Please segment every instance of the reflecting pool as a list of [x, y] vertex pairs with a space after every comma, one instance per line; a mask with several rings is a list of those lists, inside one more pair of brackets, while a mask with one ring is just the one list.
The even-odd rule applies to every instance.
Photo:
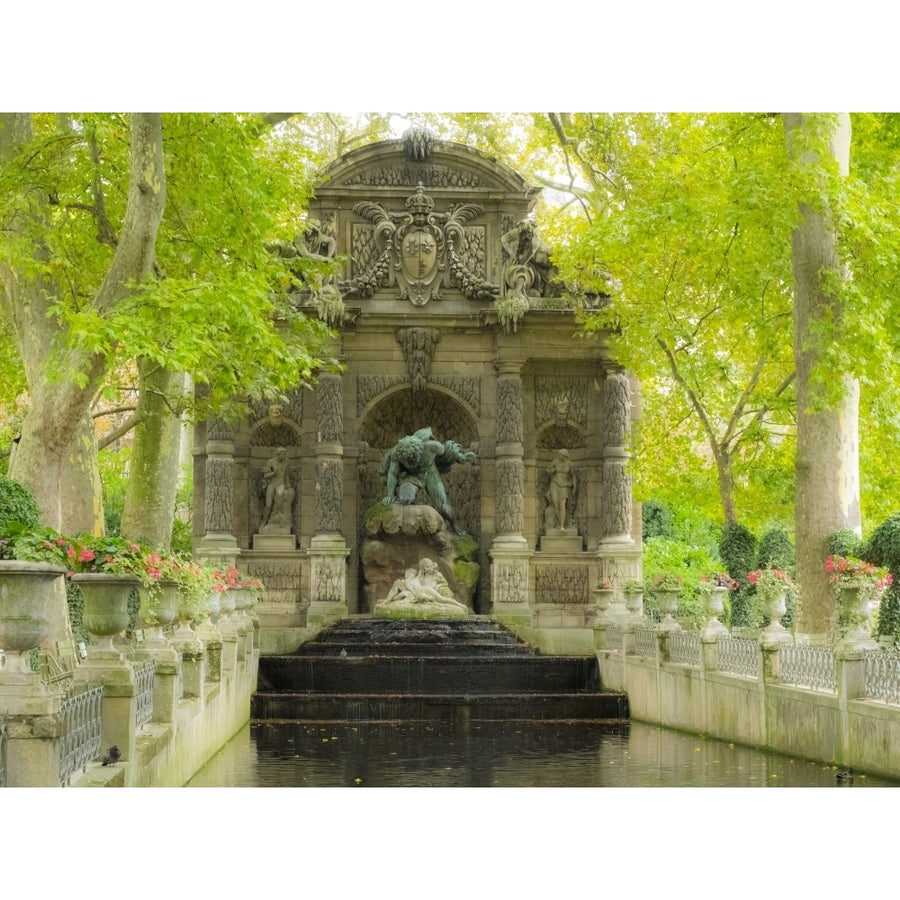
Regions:
[[272, 723], [248, 725], [189, 782], [188, 787], [590, 787], [875, 787], [898, 786], [893, 782], [857, 771], [848, 776], [833, 767], [639, 723], [531, 722], [478, 722], [444, 725], [419, 722], [314, 724]]

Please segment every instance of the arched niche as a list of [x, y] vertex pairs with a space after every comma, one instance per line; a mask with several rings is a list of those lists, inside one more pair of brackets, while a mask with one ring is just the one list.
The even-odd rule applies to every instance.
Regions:
[[[548, 424], [537, 433], [535, 441], [537, 469], [535, 483], [538, 534], [546, 534], [548, 501], [547, 494], [550, 484], [549, 466], [561, 448], [569, 452], [576, 480], [576, 489], [569, 503], [569, 514], [581, 535], [586, 535], [588, 492], [588, 474], [586, 454], [586, 438], [584, 432], [573, 422]], [[549, 524], [555, 527], [556, 523], [551, 519]]]
[[[402, 437], [425, 427], [431, 427], [435, 439], [442, 441], [453, 440], [468, 450], [478, 443], [477, 423], [464, 404], [450, 394], [430, 389], [414, 393], [408, 388], [395, 391], [376, 400], [363, 415], [358, 434], [359, 440], [367, 446], [366, 462], [359, 467], [359, 506], [361, 519], [370, 507], [384, 496], [386, 486], [378, 471], [382, 456]], [[467, 532], [476, 536], [480, 529], [480, 467], [476, 461], [453, 467], [443, 478], [449, 500], [461, 525]]]

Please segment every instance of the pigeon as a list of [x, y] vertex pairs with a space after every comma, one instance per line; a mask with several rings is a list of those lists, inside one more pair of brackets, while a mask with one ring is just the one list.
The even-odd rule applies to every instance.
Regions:
[[342, 649], [340, 652], [340, 655], [342, 658], [347, 657], [348, 654], [346, 649]]
[[117, 745], [113, 745], [109, 749], [104, 757], [103, 756], [102, 765], [105, 766], [117, 763], [121, 757], [121, 752]]

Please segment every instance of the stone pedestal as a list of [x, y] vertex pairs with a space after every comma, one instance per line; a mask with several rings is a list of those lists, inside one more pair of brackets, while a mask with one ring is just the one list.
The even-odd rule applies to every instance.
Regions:
[[492, 561], [491, 578], [492, 598], [492, 615], [500, 621], [513, 627], [532, 627], [534, 618], [534, 613], [530, 605], [530, 563], [533, 553], [525, 543], [495, 540], [489, 555]]
[[252, 539], [252, 548], [256, 551], [279, 552], [291, 552], [296, 550], [296, 536], [289, 533], [256, 533]]
[[575, 528], [558, 529], [554, 528], [548, 528], [545, 535], [540, 538], [540, 551], [551, 553], [580, 553], [583, 549], [583, 540]]
[[59, 787], [60, 758], [64, 724], [60, 718], [61, 694], [43, 684], [37, 674], [4, 672], [0, 671], [0, 714], [6, 723], [6, 787]]
[[101, 745], [104, 750], [113, 745], [119, 746], [122, 762], [134, 759], [134, 745], [136, 730], [136, 683], [133, 668], [118, 652], [92, 650], [87, 659], [75, 670], [74, 678], [77, 683], [103, 684]]
[[197, 639], [174, 641], [175, 647], [181, 655], [182, 697], [186, 699], [199, 698], [204, 697], [205, 669], [205, 656], [203, 644]]
[[349, 554], [349, 550], [343, 537], [339, 535], [319, 535], [312, 539], [308, 555], [310, 562], [310, 601], [308, 613], [308, 624], [324, 626], [349, 615], [346, 600], [346, 559]]

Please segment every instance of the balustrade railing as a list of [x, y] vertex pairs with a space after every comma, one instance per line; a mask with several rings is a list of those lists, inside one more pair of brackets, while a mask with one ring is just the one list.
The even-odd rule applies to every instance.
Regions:
[[635, 629], [634, 634], [634, 647], [636, 655], [644, 657], [656, 657], [658, 644], [656, 628], [650, 627], [640, 627]]
[[864, 692], [866, 699], [878, 700], [890, 704], [900, 704], [900, 653], [877, 650], [867, 653], [866, 657], [865, 680]]
[[614, 650], [621, 650], [623, 645], [623, 635], [621, 626], [615, 623], [611, 623], [606, 625], [605, 636], [605, 642], [607, 649]]
[[151, 660], [141, 661], [133, 664], [136, 687], [135, 697], [136, 703], [136, 725], [138, 729], [152, 720], [153, 708], [153, 688], [155, 668], [155, 662]]
[[728, 636], [721, 636], [717, 642], [717, 670], [749, 677], [759, 677], [759, 652], [756, 641]]
[[72, 775], [80, 768], [84, 771], [88, 763], [99, 755], [101, 747], [101, 713], [103, 689], [101, 685], [92, 686], [76, 685], [67, 692], [61, 703], [60, 712], [64, 725], [64, 734], [61, 741], [60, 764], [60, 783], [65, 786], [69, 784]]
[[7, 787], [7, 769], [6, 756], [7, 752], [6, 731], [6, 722], [0, 722], [0, 788]]
[[782, 683], [835, 693], [837, 689], [835, 653], [831, 647], [799, 646], [788, 645], [780, 649], [780, 672], [779, 679]]
[[678, 632], [670, 632], [667, 639], [668, 643], [668, 653], [669, 661], [676, 664], [700, 667], [701, 663], [701, 646], [699, 633], [692, 631], [680, 631]]

